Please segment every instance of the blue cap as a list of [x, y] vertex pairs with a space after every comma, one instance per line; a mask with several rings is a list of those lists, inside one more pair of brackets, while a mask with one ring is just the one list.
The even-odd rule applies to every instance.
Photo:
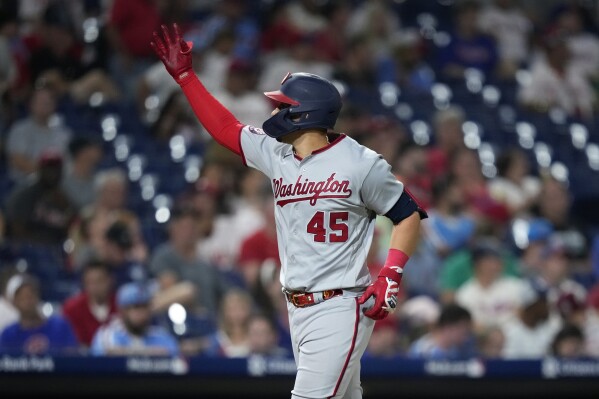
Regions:
[[149, 291], [145, 285], [138, 283], [128, 283], [121, 286], [118, 290], [116, 300], [118, 307], [125, 307], [146, 304], [150, 303], [151, 299], [151, 296]]
[[528, 238], [529, 242], [533, 242], [547, 240], [552, 234], [554, 229], [551, 223], [547, 220], [543, 218], [538, 218], [530, 220], [529, 225]]

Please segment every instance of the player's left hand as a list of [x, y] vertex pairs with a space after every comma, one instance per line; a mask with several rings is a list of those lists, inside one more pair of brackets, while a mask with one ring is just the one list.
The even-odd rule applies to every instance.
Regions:
[[364, 312], [365, 316], [375, 320], [382, 320], [395, 310], [398, 302], [397, 297], [399, 290], [399, 283], [387, 277], [379, 276], [375, 282], [368, 287], [362, 296], [358, 299], [358, 303], [361, 305], [365, 303], [371, 296], [375, 295], [375, 302], [371, 309]]

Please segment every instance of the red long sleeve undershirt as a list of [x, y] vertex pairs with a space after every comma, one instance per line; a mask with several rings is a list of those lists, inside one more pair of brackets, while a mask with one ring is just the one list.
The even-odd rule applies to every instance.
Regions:
[[241, 130], [244, 125], [238, 121], [234, 115], [209, 93], [194, 73], [190, 73], [178, 82], [187, 98], [195, 114], [200, 122], [212, 137], [220, 144], [243, 158], [243, 153], [241, 147]]

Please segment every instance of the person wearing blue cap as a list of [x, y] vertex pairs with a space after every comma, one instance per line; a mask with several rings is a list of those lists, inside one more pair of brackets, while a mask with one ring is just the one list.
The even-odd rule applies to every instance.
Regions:
[[543, 260], [543, 254], [548, 246], [549, 239], [553, 235], [554, 231], [553, 225], [546, 218], [532, 218], [519, 227], [524, 227], [519, 235], [517, 232], [518, 227], [515, 222], [512, 234], [516, 246], [521, 249], [520, 264], [520, 269], [523, 275], [529, 277], [536, 276], [539, 272], [542, 266]]
[[179, 348], [177, 340], [163, 327], [152, 325], [152, 296], [147, 287], [140, 283], [127, 283], [118, 288], [116, 300], [120, 314], [109, 323], [98, 330], [93, 339], [90, 349], [91, 354], [97, 356], [118, 355], [138, 355], [175, 356], [179, 354]]
[[18, 312], [18, 321], [8, 325], [0, 334], [0, 354], [20, 354], [37, 355], [60, 354], [76, 354], [79, 349], [79, 344], [70, 323], [63, 316], [56, 314], [47, 315], [41, 311], [40, 282], [34, 275], [17, 273], [7, 281], [5, 291], [6, 298]]

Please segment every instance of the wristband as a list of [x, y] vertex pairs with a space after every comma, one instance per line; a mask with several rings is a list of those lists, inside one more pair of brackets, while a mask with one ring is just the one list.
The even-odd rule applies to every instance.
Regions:
[[402, 270], [409, 259], [408, 255], [402, 251], [398, 249], [390, 248], [387, 257], [384, 267], [399, 266]]
[[397, 282], [400, 282], [402, 277], [403, 269], [405, 265], [409, 259], [408, 255], [402, 251], [397, 249], [391, 248], [388, 253], [387, 259], [383, 268], [379, 274], [379, 277], [386, 277], [391, 279]]

